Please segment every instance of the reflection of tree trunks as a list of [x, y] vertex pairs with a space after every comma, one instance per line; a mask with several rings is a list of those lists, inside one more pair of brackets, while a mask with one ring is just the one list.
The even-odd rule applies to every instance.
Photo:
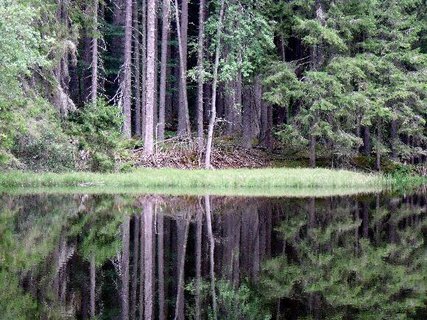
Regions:
[[240, 277], [239, 262], [240, 241], [241, 223], [241, 216], [240, 212], [235, 212], [234, 210], [230, 212], [221, 216], [223, 220], [223, 236], [225, 240], [223, 245], [224, 247], [222, 251], [222, 263], [223, 261], [222, 273], [223, 277], [232, 283], [234, 287], [238, 286]]
[[189, 222], [185, 216], [177, 221], [178, 245], [178, 276], [177, 293], [175, 313], [174, 320], [184, 320], [184, 286], [185, 264], [185, 259], [187, 243], [189, 227]]
[[259, 219], [256, 204], [251, 203], [246, 206], [247, 210], [244, 214], [243, 212], [241, 226], [242, 224], [241, 239], [241, 267], [247, 274], [251, 280], [257, 277], [257, 270], [259, 270], [259, 257], [257, 256], [260, 252], [256, 252], [258, 247], [259, 237]]
[[144, 239], [145, 235], [144, 212], [144, 211], [142, 211], [140, 219], [140, 274], [139, 279], [140, 283], [139, 292], [139, 320], [143, 320], [144, 314], [144, 273], [145, 247], [144, 243], [145, 243]]
[[196, 312], [195, 318], [197, 319], [201, 319], [201, 311], [200, 298], [201, 276], [201, 258], [202, 236], [202, 217], [203, 213], [200, 209], [197, 213], [197, 217], [196, 236], [196, 286], [195, 309], [195, 314]]
[[129, 319], [129, 253], [130, 221], [130, 216], [125, 216], [122, 226], [122, 248], [121, 271], [121, 278], [122, 288], [121, 292], [122, 314], [122, 319]]
[[368, 238], [369, 232], [369, 219], [368, 204], [364, 202], [362, 203], [363, 217], [363, 236], [364, 238]]
[[315, 209], [315, 198], [310, 198], [309, 203], [309, 228], [314, 228], [316, 224]]
[[90, 264], [90, 317], [94, 319], [96, 312], [96, 305], [95, 307], [96, 299], [95, 295], [96, 293], [96, 271], [95, 256], [96, 255], [92, 254]]
[[137, 296], [138, 284], [137, 277], [138, 279], [138, 270], [139, 242], [139, 227], [140, 229], [139, 217], [137, 214], [134, 219], [134, 233], [133, 237], [134, 241], [133, 254], [132, 284], [131, 301], [131, 312], [130, 319], [135, 319], [136, 317]]
[[214, 319], [217, 319], [217, 305], [216, 301], [215, 282], [215, 276], [214, 269], [215, 263], [214, 259], [215, 241], [212, 228], [211, 209], [210, 197], [209, 196], [205, 196], [205, 207], [206, 215], [207, 229], [209, 238], [210, 246], [210, 270], [211, 286], [211, 290], [213, 307], [213, 311]]
[[153, 203], [148, 200], [144, 204], [144, 242], [145, 246], [144, 250], [145, 272], [145, 282], [144, 280], [145, 288], [145, 320], [151, 320], [153, 317], [153, 296], [154, 276], [153, 271], [154, 267], [153, 248], [153, 234], [154, 216]]
[[158, 299], [159, 307], [159, 320], [165, 319], [165, 313], [164, 311], [166, 307], [165, 304], [164, 276], [164, 226], [163, 221], [164, 223], [164, 217], [162, 213], [157, 215], [157, 225], [158, 241], [157, 245], [158, 269], [158, 287], [159, 301]]

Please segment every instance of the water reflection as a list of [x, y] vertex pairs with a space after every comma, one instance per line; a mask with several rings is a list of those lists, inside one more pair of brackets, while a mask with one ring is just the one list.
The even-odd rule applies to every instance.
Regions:
[[252, 319], [426, 319], [427, 261], [425, 241], [427, 226], [427, 195], [421, 192], [404, 196], [390, 195], [314, 198], [281, 198], [177, 197], [122, 195], [2, 195], [0, 211], [0, 319]]

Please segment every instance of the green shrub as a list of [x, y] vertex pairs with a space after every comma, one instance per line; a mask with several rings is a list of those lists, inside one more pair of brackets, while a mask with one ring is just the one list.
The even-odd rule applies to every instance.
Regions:
[[129, 154], [125, 151], [127, 141], [122, 140], [121, 131], [123, 122], [123, 118], [119, 108], [116, 106], [110, 105], [103, 100], [98, 100], [96, 105], [88, 104], [83, 108], [70, 115], [68, 126], [68, 132], [77, 142], [78, 148], [81, 154], [87, 151], [89, 155], [88, 159], [81, 160], [79, 167], [82, 169], [88, 169], [94, 171], [107, 172], [109, 171], [120, 170], [117, 158], [124, 158], [126, 163]]

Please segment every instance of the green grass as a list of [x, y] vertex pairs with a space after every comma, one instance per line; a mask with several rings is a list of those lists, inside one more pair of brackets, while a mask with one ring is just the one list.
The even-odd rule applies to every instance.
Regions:
[[37, 173], [13, 171], [0, 174], [0, 189], [39, 187], [100, 187], [117, 188], [117, 192], [122, 188], [180, 188], [184, 189], [195, 188], [229, 189], [248, 188], [264, 189], [291, 188], [326, 188], [330, 189], [351, 188], [365, 189], [380, 188], [387, 184], [387, 179], [380, 175], [341, 170], [293, 168], [263, 169], [191, 170], [165, 169], [140, 169], [127, 173], [104, 174], [98, 173], [76, 172], [59, 174], [55, 173]]

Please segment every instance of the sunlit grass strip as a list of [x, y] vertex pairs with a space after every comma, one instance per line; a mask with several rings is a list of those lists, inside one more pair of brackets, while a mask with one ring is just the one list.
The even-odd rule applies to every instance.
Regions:
[[267, 169], [236, 169], [214, 170], [189, 170], [167, 169], [139, 169], [129, 173], [119, 173], [109, 174], [77, 172], [59, 174], [55, 173], [35, 173], [15, 171], [0, 174], [0, 186], [3, 190], [7, 188], [26, 187], [75, 187], [98, 186], [122, 188], [133, 187], [158, 188], [162, 187], [187, 188], [308, 188], [363, 188], [382, 187], [388, 185], [388, 180], [381, 175], [342, 170], [294, 168], [271, 168]]

